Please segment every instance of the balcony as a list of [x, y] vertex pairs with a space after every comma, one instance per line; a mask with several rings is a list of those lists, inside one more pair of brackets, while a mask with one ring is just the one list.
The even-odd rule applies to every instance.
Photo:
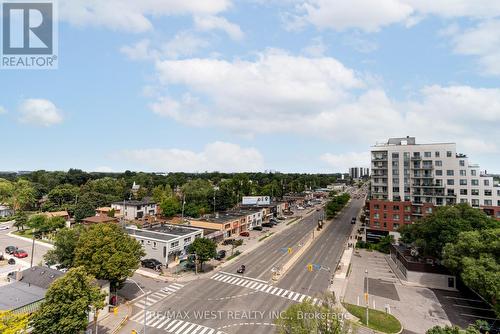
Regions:
[[411, 160], [414, 161], [421, 161], [422, 159], [422, 157], [418, 156], [415, 156], [411, 157]]
[[372, 157], [372, 161], [387, 161], [387, 156], [383, 156], [381, 157]]

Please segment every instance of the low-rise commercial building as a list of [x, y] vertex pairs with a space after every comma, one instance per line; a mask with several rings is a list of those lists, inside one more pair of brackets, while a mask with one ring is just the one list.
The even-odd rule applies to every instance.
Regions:
[[124, 215], [124, 218], [128, 220], [141, 219], [149, 215], [154, 217], [157, 213], [157, 204], [150, 198], [146, 198], [142, 200], [128, 200], [119, 202], [115, 202], [111, 204], [111, 208], [118, 210]]
[[135, 227], [126, 227], [126, 232], [141, 243], [146, 253], [145, 258], [153, 258], [159, 261], [166, 266], [177, 261], [187, 254], [187, 248], [195, 239], [203, 237], [203, 229], [197, 228], [167, 224], [162, 225], [158, 224], [145, 228], [139, 229]]
[[107, 224], [118, 223], [118, 219], [114, 217], [104, 216], [93, 216], [89, 217], [82, 219], [82, 224], [87, 225], [99, 224], [102, 223]]
[[13, 215], [14, 211], [8, 206], [6, 205], [0, 205], [0, 218], [8, 217]]

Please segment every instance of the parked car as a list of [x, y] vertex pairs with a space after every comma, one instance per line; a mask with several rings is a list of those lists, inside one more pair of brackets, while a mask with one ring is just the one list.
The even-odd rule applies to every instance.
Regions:
[[352, 217], [351, 224], [356, 224], [356, 217]]
[[10, 228], [9, 225], [0, 225], [0, 230], [8, 230]]
[[277, 217], [278, 220], [286, 220], [286, 218], [281, 216]]
[[16, 271], [11, 271], [13, 272], [9, 272], [7, 275], [7, 278], [10, 283], [11, 280], [15, 280], [16, 278], [16, 273], [17, 275]]
[[221, 260], [226, 257], [226, 251], [224, 250], [219, 250], [216, 257], [216, 260]]
[[252, 228], [254, 229], [252, 230], [258, 231], [262, 231], [263, 230], [262, 226], [256, 226]]
[[147, 268], [157, 270], [159, 271], [161, 269], [162, 263], [159, 261], [155, 259], [143, 259], [145, 260], [141, 260], [141, 266]]
[[294, 214], [294, 212], [292, 211], [286, 211], [282, 214], [289, 216]]
[[187, 269], [194, 270], [196, 268], [196, 264], [194, 262], [188, 261], [187, 263], [186, 261], [184, 267]]
[[241, 265], [239, 269], [238, 268], [237, 273], [243, 274], [245, 272], [246, 268], [246, 267], [245, 265]]
[[14, 258], [10, 258], [8, 261], [8, 264], [11, 265], [15, 265], [16, 263], [15, 259]]
[[16, 249], [13, 254], [14, 257], [20, 258], [24, 258], [28, 257], [28, 253], [26, 251], [22, 250]]
[[240, 236], [245, 237], [249, 237], [250, 235], [251, 234], [247, 231], [242, 231], [244, 232], [240, 232]]
[[17, 249], [17, 247], [15, 246], [8, 246], [5, 248], [5, 252], [8, 254], [12, 255]]
[[235, 241], [235, 239], [226, 239], [223, 241], [223, 245], [232, 245]]
[[270, 223], [262, 223], [262, 227], [266, 227], [271, 228], [274, 226], [273, 224], [269, 222]]

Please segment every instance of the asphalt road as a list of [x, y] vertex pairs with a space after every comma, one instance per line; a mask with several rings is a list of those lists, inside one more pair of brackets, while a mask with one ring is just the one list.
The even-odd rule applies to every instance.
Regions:
[[[214, 279], [215, 274], [187, 284], [176, 292], [161, 299], [149, 307], [149, 311], [155, 312], [155, 318], [149, 322], [152, 326], [148, 327], [147, 333], [159, 333], [172, 332], [177, 334], [210, 333], [247, 333], [252, 334], [271, 333], [275, 331], [274, 323], [277, 315], [291, 305], [306, 298], [322, 294], [328, 287], [330, 275], [329, 271], [309, 272], [305, 269], [308, 263], [322, 264], [333, 269], [342, 252], [346, 238], [352, 230], [351, 217], [356, 215], [363, 205], [363, 200], [353, 200], [333, 221], [326, 225], [325, 229], [315, 242], [276, 285], [270, 285], [272, 268], [281, 266], [290, 256], [284, 249], [290, 247], [297, 249], [317, 226], [317, 221], [322, 212], [315, 212], [269, 240], [253, 251], [241, 257], [233, 264], [224, 268], [223, 281]], [[142, 330], [142, 316], [138, 313], [119, 333], [130, 333], [131, 329]], [[244, 276], [238, 276], [234, 274], [241, 264], [246, 264], [247, 270]], [[134, 314], [141, 312], [141, 307], [134, 307]], [[173, 314], [179, 315], [172, 319]]]

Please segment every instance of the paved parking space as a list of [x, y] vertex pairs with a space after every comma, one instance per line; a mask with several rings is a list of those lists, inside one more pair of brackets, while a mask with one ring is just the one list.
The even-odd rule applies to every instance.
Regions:
[[496, 320], [496, 325], [499, 326], [500, 319], [497, 318], [493, 310], [484, 301], [480, 299], [471, 292], [469, 293], [465, 291], [459, 292], [439, 290], [432, 290], [437, 297], [451, 322], [455, 325], [465, 328], [471, 323], [473, 323], [477, 320], [484, 320], [491, 324], [493, 324]]
[[403, 285], [392, 271], [385, 259], [384, 254], [359, 250], [354, 253], [351, 262], [351, 270], [344, 299], [345, 302], [357, 305], [365, 305], [364, 294], [366, 290], [366, 274], [364, 270], [368, 270], [369, 301], [370, 307], [383, 311], [387, 310], [401, 321], [406, 333], [425, 333], [427, 329], [437, 325], [450, 325], [447, 315], [433, 291], [426, 288], [412, 287]]

